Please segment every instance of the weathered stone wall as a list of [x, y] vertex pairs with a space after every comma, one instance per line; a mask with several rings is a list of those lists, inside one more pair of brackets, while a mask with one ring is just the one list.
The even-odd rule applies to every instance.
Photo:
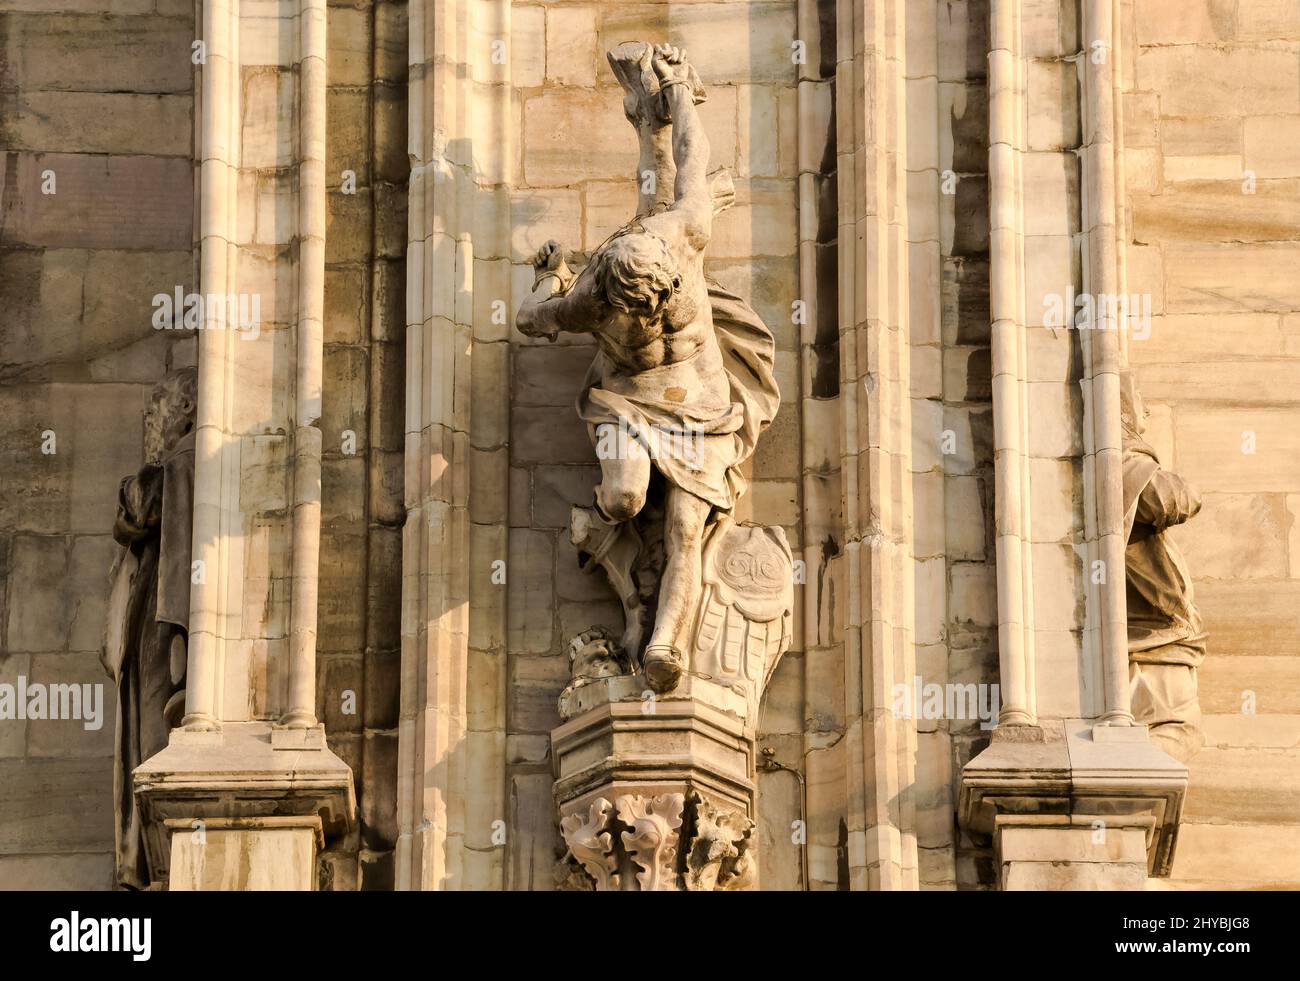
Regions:
[[194, 363], [194, 336], [151, 328], [153, 295], [195, 288], [192, 43], [195, 19], [191, 0], [116, 0], [112, 4], [13, 0], [0, 13], [0, 310], [0, 424], [3, 459], [0, 483], [0, 681], [13, 683], [20, 675], [35, 683], [104, 684], [103, 727], [89, 732], [80, 721], [1, 721], [0, 730], [0, 886], [105, 889], [113, 885], [112, 752], [116, 695], [99, 662], [109, 570], [118, 549], [111, 536], [119, 481], [143, 463], [142, 416], [152, 385], [171, 368]]
[[1186, 554], [1210, 640], [1199, 678], [1207, 744], [1191, 763], [1190, 789], [1171, 884], [1184, 887], [1300, 886], [1300, 545], [1300, 384], [1300, 100], [1300, 6], [1273, 0], [1144, 0], [1126, 6], [1125, 130], [1128, 201], [1128, 290], [1151, 303], [1150, 336], [1130, 339], [1129, 358], [1151, 413], [1148, 434], [1167, 466], [1192, 481], [1204, 495], [1203, 511], [1173, 534]]
[[360, 822], [352, 837], [334, 843], [324, 857], [324, 880], [334, 889], [392, 889], [392, 852], [396, 839], [396, 770], [400, 635], [405, 365], [405, 312], [407, 24], [405, 0], [353, 0], [328, 7], [327, 181], [329, 202], [325, 294], [322, 522], [316, 715], [324, 722], [331, 747], [354, 770]]
[[[603, 52], [624, 40], [670, 41], [686, 49], [709, 91], [700, 112], [712, 149], [711, 166], [729, 166], [736, 177], [737, 205], [717, 220], [708, 254], [708, 272], [749, 300], [775, 334], [782, 408], [746, 469], [754, 482], [738, 508], [738, 518], [783, 526], [797, 555], [801, 549], [798, 333], [791, 311], [798, 292], [795, 79], [790, 43], [795, 39], [795, 2], [606, 3], [512, 4], [511, 23], [514, 146], [518, 147], [512, 208], [515, 308], [532, 283], [531, 254], [550, 237], [571, 249], [593, 250], [635, 213], [636, 135], [623, 118], [620, 91]], [[603, 580], [580, 573], [567, 531], [570, 504], [588, 505], [600, 470], [573, 404], [596, 348], [587, 338], [563, 337], [554, 345], [512, 333], [509, 601], [508, 807], [510, 889], [550, 888], [557, 841], [547, 732], [558, 723], [555, 698], [568, 680], [567, 640], [595, 623], [621, 627], [621, 606]], [[798, 786], [789, 774], [760, 775], [760, 864], [765, 888], [797, 887], [801, 857], [790, 826], [798, 817]], [[774, 747], [779, 761], [803, 769], [803, 657], [795, 649], [786, 655], [767, 693], [758, 745]]]
[[[118, 480], [141, 464], [141, 416], [151, 385], [171, 367], [194, 363], [196, 344], [190, 333], [152, 330], [152, 295], [197, 289], [194, 214], [192, 4], [117, 3], [109, 16], [80, 9], [54, 15], [16, 3], [3, 13], [5, 123], [2, 294], [8, 310], [1, 354], [8, 491], [0, 548], [6, 575], [0, 681], [101, 681], [98, 656], [109, 567], [117, 549], [110, 536]], [[322, 880], [334, 888], [390, 888], [394, 820], [404, 371], [406, 42], [405, 3], [364, 2], [330, 7], [328, 181], [331, 188], [327, 290], [318, 714], [357, 778], [361, 828], [325, 857]], [[246, 423], [244, 502], [255, 511], [244, 546], [247, 634], [236, 650], [253, 666], [272, 663], [286, 636], [288, 556], [283, 535], [288, 473], [278, 462], [286, 427], [273, 421], [286, 404], [268, 393], [286, 385], [284, 291], [265, 288], [271, 270], [291, 261], [287, 244], [294, 233], [291, 85], [281, 7], [247, 5], [242, 119], [245, 136], [240, 230], [245, 290], [262, 293], [263, 332], [244, 352], [265, 349], [261, 374], [246, 377], [237, 417]], [[112, 884], [111, 753], [115, 693], [106, 685], [105, 725], [96, 733], [70, 722], [5, 722], [0, 748], [8, 793], [0, 807], [0, 881], [48, 886], [107, 887]], [[54, 171], [54, 194], [41, 194], [44, 171]], [[53, 454], [41, 453], [45, 431], [53, 432]], [[269, 711], [261, 702], [246, 708], [255, 718]]]

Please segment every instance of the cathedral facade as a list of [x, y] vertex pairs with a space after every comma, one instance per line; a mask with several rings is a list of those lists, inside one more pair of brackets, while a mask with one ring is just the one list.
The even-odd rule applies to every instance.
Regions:
[[0, 69], [0, 412], [5, 462], [0, 508], [0, 888], [398, 890], [1300, 889], [1300, 91], [1300, 5], [1271, 0], [5, 0]]

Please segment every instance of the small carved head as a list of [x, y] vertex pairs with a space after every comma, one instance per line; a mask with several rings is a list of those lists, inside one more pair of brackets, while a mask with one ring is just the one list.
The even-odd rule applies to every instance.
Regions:
[[598, 287], [611, 305], [625, 312], [655, 315], [681, 286], [681, 279], [675, 260], [663, 241], [656, 236], [645, 232], [632, 231], [615, 237], [596, 257], [596, 275]]
[[170, 450], [195, 427], [197, 404], [197, 369], [190, 367], [171, 372], [154, 387], [144, 421], [145, 461], [158, 465]]

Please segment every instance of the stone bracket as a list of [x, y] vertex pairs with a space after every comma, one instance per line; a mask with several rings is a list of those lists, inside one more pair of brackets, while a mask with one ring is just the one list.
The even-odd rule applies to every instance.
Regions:
[[[173, 832], [194, 827], [197, 821], [206, 829], [268, 830], [283, 827], [309, 830], [318, 849], [327, 838], [348, 832], [355, 822], [356, 802], [351, 768], [326, 747], [294, 750], [276, 742], [277, 730], [270, 722], [225, 723], [219, 732], [190, 733], [182, 729], [173, 730], [168, 746], [134, 770], [133, 785], [145, 830], [145, 845], [152, 878], [156, 882], [168, 880]], [[299, 738], [307, 745], [315, 741], [306, 729]]]
[[958, 804], [959, 821], [970, 833], [995, 837], [1008, 827], [1078, 827], [1103, 822], [1107, 828], [1141, 828], [1145, 834], [1148, 875], [1167, 877], [1172, 866], [1180, 818], [1188, 783], [1188, 769], [1154, 746], [1145, 726], [1116, 727], [1095, 725], [1090, 719], [1046, 720], [1038, 726], [1001, 726], [994, 731], [991, 745], [964, 767]]
[[568, 853], [557, 872], [564, 888], [608, 890], [731, 890], [752, 888], [757, 876], [752, 852], [755, 770], [753, 734], [744, 720], [745, 699], [728, 688], [688, 675], [673, 697], [641, 701], [638, 680], [622, 676], [594, 681], [571, 692], [571, 707], [584, 709], [551, 732], [555, 800]]

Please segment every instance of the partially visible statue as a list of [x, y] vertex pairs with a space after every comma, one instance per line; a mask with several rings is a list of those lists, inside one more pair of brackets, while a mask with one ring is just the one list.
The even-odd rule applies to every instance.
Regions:
[[697, 74], [676, 47], [629, 41], [610, 52], [609, 61], [625, 92], [624, 109], [640, 140], [638, 215], [595, 250], [580, 273], [571, 272], [558, 242], [549, 242], [536, 254], [534, 293], [523, 301], [515, 322], [524, 335], [554, 339], [559, 332], [593, 333], [600, 347], [577, 403], [602, 468], [593, 508], [574, 508], [571, 537], [586, 568], [603, 567], [624, 605], [625, 627], [621, 640], [590, 630], [574, 640], [575, 684], [618, 671], [640, 671], [654, 692], [670, 692], [688, 671], [742, 687], [755, 699], [789, 641], [793, 557], [781, 529], [754, 529], [734, 524], [730, 513], [748, 485], [741, 469], [779, 408], [780, 397], [773, 374], [773, 335], [747, 303], [707, 277], [703, 265], [715, 215], [734, 203], [734, 188], [726, 171], [708, 174], [710, 147], [695, 106], [706, 98]]
[[1131, 706], [1136, 720], [1150, 726], [1152, 739], [1168, 754], [1185, 763], [1204, 743], [1197, 692], [1197, 669], [1206, 655], [1206, 634], [1194, 601], [1192, 581], [1182, 554], [1166, 530], [1195, 516], [1201, 508], [1200, 496], [1183, 478], [1162, 468], [1155, 451], [1143, 437], [1147, 412], [1130, 373], [1121, 374], [1121, 423], [1123, 431], [1123, 491], [1127, 540], [1126, 567]]
[[167, 745], [170, 730], [179, 725], [184, 711], [188, 621], [191, 579], [191, 546], [196, 414], [196, 371], [191, 368], [172, 372], [155, 387], [144, 420], [144, 466], [121, 481], [113, 535], [123, 548], [114, 569], [102, 662], [118, 688], [114, 785], [116, 868], [118, 883], [131, 889], [146, 889], [150, 883], [140, 820], [133, 794], [131, 771]]

